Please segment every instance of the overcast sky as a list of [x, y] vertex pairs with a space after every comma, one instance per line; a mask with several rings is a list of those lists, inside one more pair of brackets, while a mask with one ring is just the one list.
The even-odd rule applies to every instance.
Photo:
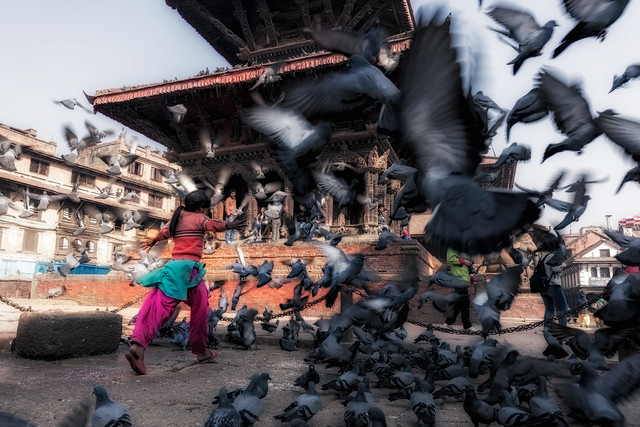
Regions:
[[[101, 128], [122, 129], [122, 125], [99, 114], [93, 115], [78, 109], [71, 111], [51, 101], [74, 97], [88, 107], [82, 91], [92, 94], [99, 90], [191, 77], [207, 67], [211, 70], [227, 64], [179, 15], [161, 0], [114, 0], [95, 2], [68, 0], [57, 2], [24, 0], [17, 2], [6, 2], [0, 15], [0, 57], [4, 61], [0, 73], [0, 123], [22, 129], [35, 128], [40, 139], [58, 142], [60, 152], [68, 151], [62, 132], [63, 125], [69, 123], [82, 137], [86, 118]], [[474, 40], [479, 41], [484, 57], [483, 79], [474, 85], [474, 91], [482, 90], [505, 109], [510, 109], [516, 100], [530, 90], [541, 66], [564, 78], [581, 81], [593, 115], [610, 107], [628, 118], [640, 121], [637, 99], [640, 95], [640, 79], [608, 95], [614, 74], [621, 74], [628, 64], [640, 62], [640, 53], [634, 54], [640, 41], [640, 2], [630, 2], [624, 15], [611, 27], [604, 44], [592, 38], [575, 43], [556, 59], [550, 59], [552, 51], [576, 23], [564, 14], [560, 0], [514, 1], [509, 4], [525, 4], [540, 25], [553, 18], [559, 25], [541, 57], [527, 60], [516, 76], [511, 75], [511, 66], [504, 65], [515, 57], [516, 52], [497, 38], [486, 26], [498, 26], [483, 12], [498, 4], [509, 3], [484, 0], [483, 10], [479, 10], [477, 0], [456, 0], [450, 2], [455, 15], [469, 23], [467, 27]], [[606, 225], [605, 215], [611, 215], [612, 226], [621, 218], [640, 213], [640, 185], [628, 182], [618, 195], [613, 195], [625, 172], [634, 165], [620, 149], [603, 136], [586, 147], [580, 156], [573, 152], [559, 153], [540, 165], [546, 144], [559, 142], [564, 139], [548, 118], [531, 125], [516, 124], [512, 129], [511, 141], [532, 145], [532, 160], [518, 166], [516, 180], [521, 185], [538, 189], [544, 188], [560, 168], [568, 169], [567, 183], [587, 171], [593, 179], [609, 177], [607, 182], [589, 187], [588, 192], [593, 198], [581, 220], [563, 230], [576, 232], [580, 226]], [[540, 223], [553, 226], [561, 221], [564, 214], [546, 208]], [[503, 126], [491, 147], [498, 155], [506, 146]], [[416, 16], [421, 5], [432, 1], [412, 1]], [[572, 194], [557, 192], [556, 198], [571, 200]], [[149, 140], [138, 135], [143, 144], [155, 145]], [[125, 129], [129, 137], [137, 134], [131, 130]]]

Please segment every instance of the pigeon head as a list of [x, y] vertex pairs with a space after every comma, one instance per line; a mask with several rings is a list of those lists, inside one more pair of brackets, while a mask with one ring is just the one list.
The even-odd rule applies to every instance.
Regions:
[[94, 388], [93, 393], [96, 397], [96, 404], [98, 404], [98, 402], [109, 402], [111, 401], [108, 396], [105, 387], [101, 385], [96, 385]]
[[543, 28], [553, 28], [558, 26], [557, 22], [555, 20], [551, 20], [549, 21], [543, 25]]

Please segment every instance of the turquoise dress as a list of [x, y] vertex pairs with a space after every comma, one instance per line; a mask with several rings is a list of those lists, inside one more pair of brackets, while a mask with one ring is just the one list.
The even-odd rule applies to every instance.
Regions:
[[188, 289], [197, 286], [203, 279], [206, 273], [205, 264], [200, 262], [186, 259], [180, 259], [176, 260], [169, 260], [162, 268], [154, 270], [138, 278], [137, 283], [145, 287], [158, 287], [166, 295], [177, 300], [186, 301]]

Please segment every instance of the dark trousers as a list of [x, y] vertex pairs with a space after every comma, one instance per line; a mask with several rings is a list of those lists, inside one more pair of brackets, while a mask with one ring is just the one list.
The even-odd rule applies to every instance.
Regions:
[[469, 310], [470, 304], [470, 300], [469, 295], [464, 295], [455, 301], [448, 304], [446, 311], [446, 318], [445, 323], [452, 326], [455, 322], [458, 314], [460, 314], [463, 327], [466, 329], [472, 326], [470, 319], [470, 314]]

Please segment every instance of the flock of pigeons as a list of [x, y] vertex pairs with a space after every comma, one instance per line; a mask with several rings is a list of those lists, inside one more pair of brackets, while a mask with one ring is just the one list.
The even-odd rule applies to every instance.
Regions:
[[[324, 30], [311, 34], [319, 45], [350, 56], [347, 69], [289, 88], [275, 106], [262, 103], [245, 111], [246, 123], [266, 136], [272, 156], [294, 187], [294, 199], [312, 211], [321, 209], [327, 193], [342, 207], [364, 200], [356, 194], [357, 182], [348, 183], [328, 170], [311, 168], [331, 137], [331, 123], [313, 120], [382, 104], [378, 121], [379, 130], [399, 136], [396, 150], [408, 159], [389, 168], [381, 178], [401, 179], [405, 183], [396, 197], [390, 218], [406, 222], [412, 213], [433, 209], [433, 215], [425, 230], [427, 247], [454, 248], [477, 256], [507, 249], [517, 264], [487, 282], [487, 289], [473, 300], [482, 329], [482, 339], [467, 348], [453, 348], [427, 330], [410, 345], [403, 327], [420, 281], [416, 270], [408, 268], [406, 280], [374, 290], [367, 284], [381, 281], [365, 267], [365, 255], [348, 256], [335, 245], [318, 244], [327, 258], [322, 277], [314, 283], [307, 275], [304, 260], [293, 261], [288, 279], [300, 279], [290, 300], [280, 306], [282, 310], [294, 309], [294, 316], [282, 329], [281, 349], [295, 352], [300, 329], [314, 335], [314, 349], [306, 359], [310, 369], [295, 381], [305, 391], [275, 418], [294, 426], [306, 425], [323, 407], [316, 387], [322, 383], [314, 363], [338, 369], [339, 377], [320, 386], [345, 398], [344, 422], [348, 426], [386, 426], [385, 415], [370, 395], [371, 384], [390, 389], [389, 400], [405, 399], [422, 425], [435, 425], [438, 398], [457, 397], [474, 425], [496, 423], [507, 426], [569, 425], [556, 402], [547, 394], [547, 382], [560, 378], [568, 381], [567, 389], [558, 394], [572, 411], [568, 415], [589, 424], [623, 426], [627, 423], [618, 406], [640, 387], [640, 353], [626, 358], [602, 376], [597, 370], [609, 370], [604, 357], [613, 357], [622, 343], [639, 342], [640, 275], [617, 270], [605, 291], [608, 304], [595, 313], [607, 325], [592, 334], [551, 322], [544, 326], [549, 361], [529, 358], [487, 336], [500, 328], [500, 312], [509, 309], [520, 288], [522, 274], [532, 257], [511, 247], [516, 237], [525, 233], [547, 233], [542, 240], [555, 242], [554, 262], [562, 263], [567, 251], [556, 232], [579, 218], [589, 201], [587, 186], [595, 182], [584, 176], [564, 189], [575, 194], [572, 203], [551, 198], [560, 187], [562, 172], [546, 190], [508, 191], [482, 188], [488, 178], [475, 176], [480, 160], [502, 119], [490, 126], [487, 111], [494, 107], [485, 95], [466, 89], [450, 29], [452, 17], [443, 17], [437, 12], [419, 22], [410, 51], [399, 57], [400, 87], [396, 87], [377, 66], [386, 43], [375, 25], [363, 35]], [[550, 70], [542, 70], [536, 87], [516, 103], [506, 117], [507, 126], [535, 121], [551, 113], [555, 123], [567, 140], [547, 147], [543, 161], [563, 150], [578, 151], [603, 133], [640, 163], [640, 123], [622, 119], [609, 109], [593, 118], [578, 85], [565, 83]], [[269, 373], [255, 373], [246, 388], [228, 392], [223, 386], [206, 426], [252, 425], [262, 414], [262, 401], [268, 390]], [[629, 0], [564, 0], [565, 11], [579, 22], [553, 53], [555, 57], [577, 40], [587, 37], [602, 37], [623, 12]], [[511, 7], [495, 7], [487, 13], [506, 29], [497, 31], [516, 42], [517, 57], [512, 61], [514, 74], [526, 59], [538, 55], [552, 33], [554, 21], [539, 27], [531, 15]], [[340, 292], [363, 289], [369, 296], [329, 319], [320, 319], [313, 328], [299, 313], [321, 287], [328, 287], [327, 306], [332, 306]], [[248, 349], [255, 343], [254, 321], [262, 320], [262, 327], [270, 333], [278, 327], [267, 308], [260, 319], [257, 310], [244, 305], [226, 330], [234, 341]], [[244, 278], [255, 275], [260, 286], [280, 287], [281, 283], [272, 279], [273, 262], [249, 266], [238, 246], [239, 262], [229, 266], [241, 279], [231, 299], [234, 311], [243, 293]], [[103, 387], [97, 386], [93, 426], [132, 424], [124, 406], [110, 401]], [[640, 266], [640, 239], [609, 232], [610, 237], [626, 249], [617, 256], [624, 265]], [[554, 233], [531, 229], [544, 205], [568, 212]], [[502, 153], [497, 164], [529, 159], [531, 150], [516, 143]], [[469, 285], [441, 272], [430, 279], [430, 284], [453, 288]], [[210, 336], [227, 309], [228, 299], [222, 291], [218, 309], [210, 312]], [[451, 301], [431, 288], [419, 298], [441, 308]], [[349, 349], [342, 347], [341, 340], [349, 329], [358, 337]], [[640, 166], [628, 172], [621, 184], [640, 180]], [[175, 342], [187, 348], [185, 324], [168, 328], [184, 335]], [[225, 184], [223, 180], [210, 189], [218, 202]], [[487, 374], [486, 381], [476, 387], [470, 379]], [[554, 360], [568, 356], [565, 345], [575, 353], [563, 363]], [[186, 112], [174, 107], [177, 123]], [[616, 77], [614, 87], [625, 79]]]

